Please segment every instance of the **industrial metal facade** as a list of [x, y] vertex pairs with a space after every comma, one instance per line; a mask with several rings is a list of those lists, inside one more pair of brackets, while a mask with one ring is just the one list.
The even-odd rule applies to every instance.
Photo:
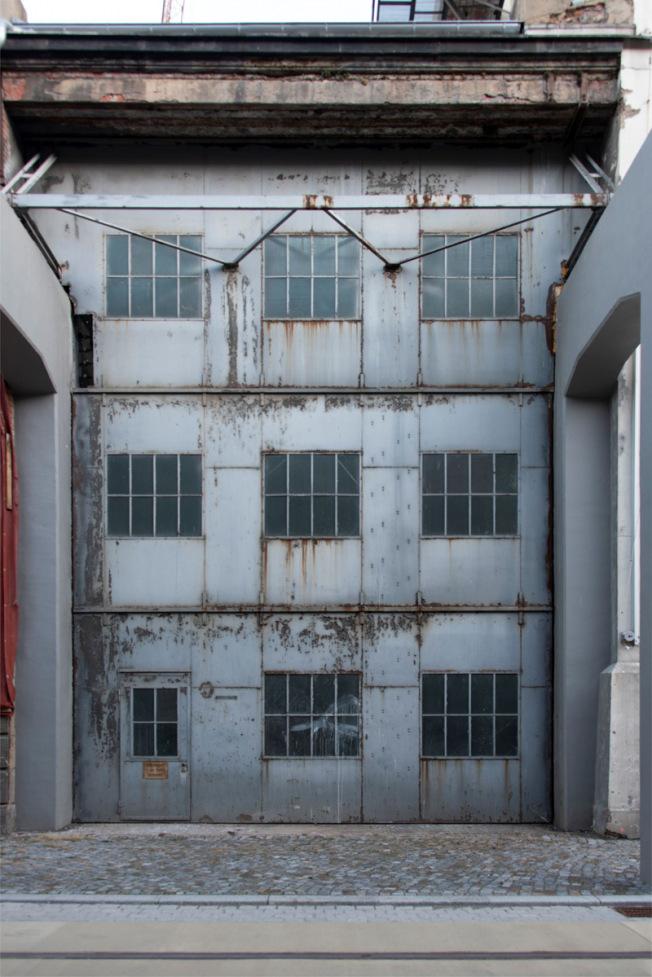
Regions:
[[[514, 255], [511, 285], [518, 300], [497, 314], [496, 238], [448, 250], [445, 262], [422, 259], [392, 270], [320, 211], [300, 210], [231, 269], [183, 255], [143, 243], [127, 254], [118, 231], [43, 210], [38, 225], [64, 261], [79, 313], [94, 316], [93, 385], [74, 394], [74, 476], [76, 815], [80, 820], [183, 819], [210, 821], [547, 821], [551, 813], [551, 696], [550, 427], [553, 336], [546, 302], [577, 231], [567, 212], [554, 214], [504, 233], [497, 247]], [[56, 192], [209, 193], [275, 198], [289, 192], [362, 195], [437, 192], [560, 192], [578, 185], [562, 155], [543, 150], [493, 156], [467, 150], [451, 154], [332, 153], [270, 152], [266, 159], [244, 150], [216, 162], [72, 164]], [[396, 265], [444, 234], [447, 245], [528, 215], [524, 212], [373, 210], [339, 214]], [[95, 212], [104, 219], [230, 262], [276, 218], [262, 210], [152, 212]], [[201, 274], [200, 314], [181, 316], [180, 283], [197, 275]], [[423, 307], [429, 281], [450, 296], [437, 319]], [[342, 307], [321, 318], [343, 280], [353, 282]], [[282, 281], [284, 307], [279, 317], [268, 292], [272, 278]], [[490, 314], [473, 314], [476, 293]], [[168, 289], [164, 316], [155, 305]]]

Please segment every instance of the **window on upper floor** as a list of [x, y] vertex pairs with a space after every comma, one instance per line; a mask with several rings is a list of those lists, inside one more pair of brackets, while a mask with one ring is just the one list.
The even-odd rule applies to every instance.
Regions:
[[424, 251], [447, 247], [447, 249], [423, 258], [421, 271], [422, 285], [422, 318], [429, 319], [516, 318], [519, 314], [518, 287], [518, 235], [492, 234], [464, 244], [448, 247], [469, 236], [424, 234], [422, 243]]
[[308, 674], [298, 673], [265, 673], [264, 692], [265, 718], [264, 753], [266, 757], [358, 757], [360, 753], [360, 724], [361, 720], [360, 677], [357, 673]]
[[201, 458], [200, 454], [108, 454], [107, 459], [107, 532], [110, 537], [200, 537], [202, 530], [202, 481]]
[[[106, 237], [106, 313], [108, 317], [155, 318], [198, 318], [202, 316], [202, 258], [128, 234], [113, 234]], [[201, 250], [201, 237], [196, 235], [159, 235], [157, 240], [197, 251]]]
[[518, 753], [518, 675], [514, 673], [477, 673], [434, 672], [422, 674], [422, 733], [421, 756], [435, 758], [494, 757], [516, 757]]
[[510, 453], [439, 452], [422, 454], [422, 536], [515, 536], [518, 532], [518, 455]]
[[360, 512], [360, 459], [358, 453], [269, 453], [264, 457], [265, 537], [334, 538], [359, 536]]
[[271, 235], [265, 242], [264, 255], [264, 316], [269, 319], [317, 319], [321, 320], [354, 319], [359, 316], [360, 268], [360, 246], [355, 239], [347, 235], [311, 234]]

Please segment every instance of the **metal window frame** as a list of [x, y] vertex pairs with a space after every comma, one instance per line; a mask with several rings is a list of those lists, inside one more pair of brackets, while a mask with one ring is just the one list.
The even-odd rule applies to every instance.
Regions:
[[[263, 693], [262, 698], [263, 714], [262, 733], [263, 743], [261, 753], [262, 759], [266, 761], [288, 760], [357, 761], [361, 761], [363, 750], [362, 721], [363, 716], [362, 703], [362, 672], [358, 670], [325, 672], [276, 669], [263, 670]], [[339, 700], [339, 684], [338, 679], [340, 675], [355, 675], [358, 680], [358, 712], [349, 714], [358, 718], [358, 752], [354, 755], [336, 753], [324, 756], [313, 753], [312, 724], [313, 720], [328, 714], [314, 711], [314, 678], [318, 676], [332, 676], [335, 680], [335, 705]], [[291, 754], [289, 720], [291, 715], [309, 715], [305, 713], [291, 713], [289, 707], [289, 680], [291, 676], [310, 676], [310, 710], [309, 717], [311, 726], [310, 747], [310, 754]], [[282, 713], [267, 713], [265, 705], [265, 682], [268, 675], [285, 676], [286, 682], [286, 711]], [[266, 719], [282, 716], [286, 722], [286, 755], [267, 754], [265, 750], [266, 742]], [[339, 723], [339, 713], [336, 707], [333, 712], [334, 722], [334, 734], [336, 750], [339, 746], [337, 731]]]
[[[264, 540], [298, 540], [329, 541], [358, 540], [362, 538], [361, 502], [362, 496], [362, 451], [325, 451], [319, 450], [293, 451], [269, 450], [262, 453], [262, 483], [263, 505], [262, 535]], [[316, 494], [335, 497], [335, 526], [337, 531], [339, 521], [338, 516], [339, 512], [338, 497], [358, 498], [358, 533], [354, 535], [313, 536], [314, 520], [313, 500]], [[281, 535], [266, 535], [266, 506], [268, 498], [286, 498], [286, 527], [289, 533], [290, 519], [290, 497], [310, 498], [310, 512], [311, 536]], [[314, 493], [314, 456], [331, 456], [335, 458], [335, 489], [333, 493], [322, 492]], [[311, 460], [310, 470], [311, 488], [310, 493], [290, 493], [290, 467], [289, 460], [291, 456], [308, 456]], [[338, 459], [339, 455], [354, 455], [359, 459], [358, 474], [358, 492], [339, 492]], [[268, 493], [266, 481], [266, 459], [272, 456], [286, 456], [286, 493]]]
[[[179, 760], [181, 756], [179, 749], [179, 685], [159, 685], [141, 686], [135, 683], [128, 686], [129, 704], [130, 750], [130, 759], [140, 761], [149, 759], [171, 761]], [[177, 750], [175, 754], [158, 754], [158, 740], [157, 729], [158, 725], [172, 725], [172, 721], [158, 721], [158, 690], [174, 690], [176, 695], [176, 719], [174, 723], [177, 729]], [[134, 692], [139, 689], [151, 690], [154, 694], [154, 719], [150, 721], [135, 721], [134, 716]], [[136, 725], [152, 725], [154, 729], [154, 753], [146, 754], [136, 754], [134, 745]]]
[[[104, 315], [107, 320], [158, 321], [168, 322], [185, 321], [203, 321], [205, 316], [204, 309], [203, 266], [196, 275], [181, 275], [180, 270], [180, 254], [188, 254], [204, 261], [204, 253], [188, 248], [178, 243], [182, 237], [196, 237], [203, 241], [203, 233], [187, 234], [183, 233], [165, 234], [166, 237], [175, 237], [175, 243], [162, 240], [153, 234], [124, 230], [120, 230], [116, 227], [115, 232], [104, 234]], [[171, 279], [177, 281], [177, 315], [156, 315], [156, 279]], [[147, 278], [152, 280], [152, 315], [132, 315], [132, 289], [131, 284], [134, 278]], [[125, 315], [116, 315], [108, 312], [108, 287], [109, 279], [127, 278], [129, 312]], [[131, 238], [136, 238], [150, 242], [152, 246], [152, 275], [132, 275], [132, 255]], [[180, 282], [183, 277], [195, 279], [199, 282], [200, 304], [200, 311], [198, 315], [192, 316], [182, 315], [180, 309]], [[108, 250], [110, 238], [127, 237], [128, 270], [126, 275], [114, 275], [109, 272]], [[164, 246], [176, 252], [177, 260], [177, 271], [175, 275], [160, 275], [155, 272], [156, 245]]]
[[[517, 540], [521, 538], [520, 501], [522, 497], [520, 451], [489, 450], [468, 450], [421, 450], [420, 455], [420, 476], [421, 480], [420, 503], [420, 538], [427, 540], [455, 539], [490, 540]], [[469, 533], [465, 535], [447, 533], [448, 525], [446, 500], [449, 494], [447, 490], [447, 461], [444, 462], [444, 493], [425, 493], [424, 487], [423, 462], [425, 455], [443, 455], [445, 459], [450, 455], [466, 455], [468, 459], [469, 490], [466, 494], [468, 501], [468, 521]], [[493, 493], [472, 493], [471, 488], [471, 457], [475, 455], [488, 455], [492, 457]], [[493, 497], [493, 522], [494, 532], [487, 534], [475, 534], [471, 532], [472, 507], [471, 500], [474, 495], [484, 497]], [[496, 492], [495, 486], [496, 474], [496, 458], [500, 455], [515, 455], [517, 459], [517, 489], [515, 493]], [[445, 532], [440, 534], [424, 534], [423, 529], [423, 501], [425, 497], [442, 497], [444, 501], [444, 518]], [[500, 496], [516, 497], [517, 503], [517, 525], [515, 534], [496, 533], [496, 499]], [[464, 493], [451, 493], [451, 495], [464, 495]]]
[[[420, 672], [419, 694], [420, 716], [420, 758], [424, 760], [445, 761], [490, 761], [521, 760], [522, 737], [521, 732], [521, 693], [522, 689], [521, 672], [512, 668], [506, 669], [487, 668], [470, 671], [462, 671], [451, 669], [426, 669]], [[496, 677], [500, 675], [512, 675], [516, 677], [517, 685], [517, 713], [496, 713]], [[428, 675], [444, 675], [444, 711], [440, 713], [425, 713], [423, 706], [423, 678]], [[502, 716], [517, 719], [517, 749], [515, 755], [496, 754], [496, 719]], [[491, 713], [472, 713], [472, 679], [473, 675], [491, 675], [493, 679], [492, 687], [493, 705]], [[492, 719], [492, 733], [493, 755], [472, 754], [472, 716], [483, 716]], [[464, 675], [468, 677], [468, 696], [467, 701], [468, 711], [464, 713], [449, 713], [447, 707], [447, 687], [449, 675]], [[448, 744], [447, 719], [449, 715], [454, 716], [465, 716], [467, 720], [467, 733], [468, 755], [448, 755]], [[423, 719], [432, 717], [444, 719], [444, 754], [424, 754], [423, 733]]]
[[[339, 257], [339, 244], [336, 243], [336, 272], [334, 276], [314, 275], [314, 239], [319, 238], [328, 238], [345, 240], [354, 235], [335, 232], [292, 231], [279, 234], [266, 234], [264, 241], [282, 237], [286, 239], [286, 275], [267, 275], [265, 249], [264, 247], [262, 257], [262, 320], [266, 322], [309, 322], [313, 321], [342, 322], [359, 322], [362, 317], [362, 254], [359, 248], [357, 258], [357, 275], [338, 275]], [[308, 277], [310, 281], [310, 297], [311, 311], [310, 315], [300, 316], [289, 315], [289, 284], [291, 278], [303, 278]], [[303, 238], [310, 239], [310, 276], [289, 275], [289, 238]], [[335, 280], [336, 302], [336, 313], [331, 317], [314, 314], [314, 283], [316, 279]], [[286, 280], [286, 307], [288, 311], [285, 316], [271, 315], [266, 312], [266, 288], [268, 280]], [[351, 316], [338, 315], [339, 283], [340, 278], [357, 282], [356, 297], [356, 314]]]
[[[142, 451], [135, 452], [121, 451], [106, 451], [105, 456], [105, 479], [106, 491], [104, 495], [106, 507], [105, 518], [105, 540], [125, 540], [129, 539], [146, 540], [200, 540], [205, 538], [205, 506], [203, 454], [196, 451], [178, 452]], [[177, 458], [177, 494], [161, 493], [161, 498], [177, 498], [177, 533], [173, 535], [157, 535], [156, 530], [156, 512], [158, 495], [156, 491], [156, 457], [173, 456]], [[132, 489], [132, 457], [150, 456], [153, 460], [153, 494], [138, 493], [134, 496]], [[133, 498], [152, 498], [152, 507], [153, 529], [152, 535], [134, 535], [132, 531], [132, 502]], [[129, 493], [109, 493], [108, 480], [109, 457], [126, 456], [129, 460]], [[180, 534], [181, 512], [180, 501], [182, 497], [201, 499], [201, 532], [196, 535]], [[127, 499], [129, 504], [129, 535], [109, 534], [109, 502], [110, 498]], [[197, 493], [181, 493], [181, 457], [199, 457], [201, 468], [201, 491]]]
[[[455, 321], [465, 322], [470, 321], [519, 321], [522, 283], [522, 273], [521, 262], [522, 258], [521, 235], [517, 233], [509, 233], [504, 230], [497, 230], [471, 236], [466, 236], [446, 230], [439, 231], [421, 230], [420, 235], [422, 253], [420, 257], [420, 317], [422, 322]], [[468, 289], [469, 315], [463, 316], [448, 314], [448, 252], [454, 248], [469, 243], [469, 261]], [[493, 269], [491, 278], [475, 276], [471, 274], [473, 242], [488, 237], [494, 238]], [[512, 237], [517, 241], [516, 276], [496, 276], [496, 256], [495, 239], [499, 237]], [[480, 316], [471, 314], [472, 281], [485, 280], [492, 282], [492, 300], [493, 314]], [[440, 316], [426, 314], [424, 310], [424, 284], [426, 280], [445, 282], [444, 314]], [[505, 316], [496, 314], [496, 281], [516, 281], [516, 310], [513, 315]], [[423, 258], [443, 252], [445, 260], [445, 273], [443, 277], [424, 274]], [[444, 245], [432, 250], [426, 250], [426, 239], [430, 237], [444, 237]], [[462, 239], [449, 243], [451, 237]], [[451, 278], [456, 281], [456, 275]]]

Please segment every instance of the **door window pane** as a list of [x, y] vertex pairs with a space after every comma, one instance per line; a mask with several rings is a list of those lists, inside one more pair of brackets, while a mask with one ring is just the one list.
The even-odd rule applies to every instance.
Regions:
[[134, 721], [153, 721], [155, 717], [154, 708], [154, 689], [150, 688], [135, 688], [132, 690], [133, 706], [133, 717]]
[[177, 745], [177, 727], [176, 723], [157, 723], [156, 729], [157, 731], [157, 756], [176, 756], [178, 752]]
[[151, 756], [155, 755], [155, 748], [154, 723], [140, 723], [134, 722], [133, 727], [133, 752], [134, 756]]

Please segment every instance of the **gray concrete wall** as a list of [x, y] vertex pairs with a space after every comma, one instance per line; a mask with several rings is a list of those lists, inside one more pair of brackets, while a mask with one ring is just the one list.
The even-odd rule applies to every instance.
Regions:
[[72, 807], [72, 678], [70, 516], [70, 393], [73, 376], [73, 343], [69, 298], [5, 200], [0, 199], [0, 301], [3, 317], [4, 374], [16, 397], [16, 442], [20, 487], [19, 591], [20, 614], [16, 677], [16, 790], [17, 826], [22, 829], [56, 829], [69, 823]]
[[652, 210], [648, 180], [652, 165], [652, 139], [648, 138], [598, 225], [562, 294], [558, 309], [554, 467], [555, 471], [556, 615], [555, 641], [556, 739], [556, 819], [562, 828], [589, 828], [594, 787], [594, 749], [597, 727], [599, 674], [611, 662], [611, 594], [617, 578], [610, 559], [610, 400], [621, 368], [640, 338], [642, 383], [641, 404], [641, 800], [642, 872], [650, 879], [651, 779], [650, 730], [652, 615], [652, 287], [649, 263]]

